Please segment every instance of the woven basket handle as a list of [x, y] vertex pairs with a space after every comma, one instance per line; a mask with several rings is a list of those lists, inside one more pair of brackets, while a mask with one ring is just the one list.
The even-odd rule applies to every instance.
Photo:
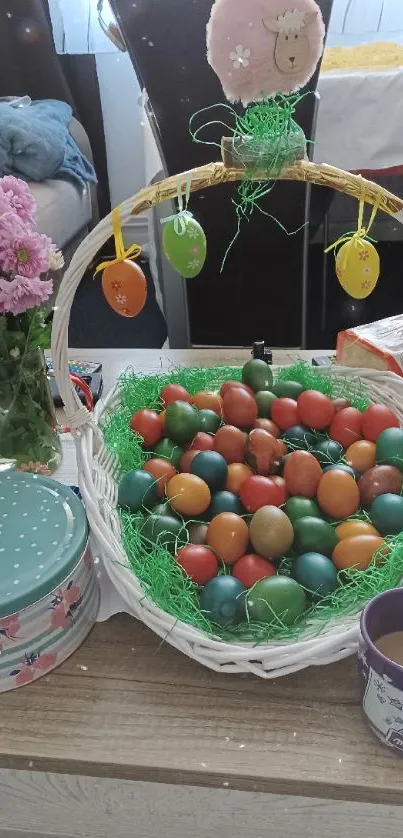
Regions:
[[[73, 433], [79, 433], [83, 425], [94, 425], [94, 421], [88, 410], [82, 405], [70, 379], [68, 367], [68, 329], [71, 308], [76, 291], [86, 270], [100, 249], [112, 235], [112, 213], [109, 213], [90, 233], [77, 249], [62, 280], [57, 298], [52, 333], [52, 356], [55, 374], [62, 399], [66, 409], [67, 421]], [[351, 174], [325, 164], [320, 165], [305, 161], [299, 161], [281, 172], [277, 179], [309, 182], [316, 185], [327, 186], [373, 205], [377, 204], [380, 209], [403, 224], [403, 201], [378, 185], [358, 175]], [[120, 205], [122, 227], [132, 217], [175, 197], [177, 193], [178, 178], [185, 180], [191, 173], [191, 191], [193, 192], [227, 182], [234, 182], [243, 178], [242, 170], [225, 168], [224, 163], [212, 163], [195, 169], [191, 172], [173, 176], [143, 189], [134, 197], [128, 199]], [[267, 180], [267, 172], [254, 175], [253, 180]]]

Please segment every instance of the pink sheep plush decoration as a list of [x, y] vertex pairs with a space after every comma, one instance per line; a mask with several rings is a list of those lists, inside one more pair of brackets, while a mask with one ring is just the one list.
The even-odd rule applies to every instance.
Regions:
[[219, 77], [226, 96], [231, 102], [241, 101], [245, 105], [273, 96], [278, 93], [290, 94], [305, 86], [313, 74], [323, 51], [325, 29], [321, 12], [315, 0], [215, 0], [207, 28], [207, 55], [209, 63]]

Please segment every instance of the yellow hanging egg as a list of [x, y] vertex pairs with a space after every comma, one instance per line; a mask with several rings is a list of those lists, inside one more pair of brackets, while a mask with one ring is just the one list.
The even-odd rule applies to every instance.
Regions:
[[147, 286], [146, 279], [142, 270], [136, 263], [127, 259], [108, 266], [103, 270], [102, 283], [102, 287], [104, 295], [108, 303], [115, 312], [120, 315], [126, 317], [134, 317], [140, 313], [145, 304], [147, 296]]
[[352, 238], [341, 246], [336, 257], [336, 274], [341, 285], [348, 295], [356, 299], [363, 299], [369, 296], [375, 288], [380, 274], [380, 260], [378, 252], [372, 243], [362, 238]]

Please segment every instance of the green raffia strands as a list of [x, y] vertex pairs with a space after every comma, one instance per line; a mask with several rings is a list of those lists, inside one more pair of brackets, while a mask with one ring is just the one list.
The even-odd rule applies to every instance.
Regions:
[[[262, 624], [250, 621], [230, 629], [224, 629], [211, 623], [199, 609], [198, 588], [183, 574], [172, 555], [162, 547], [149, 544], [140, 534], [139, 529], [144, 519], [141, 514], [135, 515], [122, 511], [121, 516], [123, 545], [135, 575], [143, 587], [145, 596], [176, 619], [192, 625], [202, 631], [226, 641], [246, 642], [256, 645], [274, 641], [293, 641], [315, 635], [334, 620], [357, 614], [366, 602], [379, 593], [398, 586], [403, 576], [403, 534], [386, 539], [391, 549], [386, 561], [377, 567], [376, 558], [365, 572], [351, 570], [340, 574], [341, 587], [330, 595], [311, 607], [290, 627], [285, 627], [279, 619], [270, 624]], [[142, 449], [140, 440], [130, 431], [129, 422], [134, 412], [144, 407], [159, 408], [159, 392], [167, 383], [181, 383], [191, 394], [204, 389], [218, 389], [225, 380], [241, 380], [241, 368], [219, 367], [210, 369], [190, 368], [172, 370], [169, 374], [140, 376], [129, 370], [120, 378], [120, 404], [116, 411], [107, 415], [104, 424], [104, 438], [108, 449], [117, 456], [121, 473], [140, 467], [149, 458]], [[365, 393], [365, 388], [359, 381], [331, 375], [331, 370], [318, 374], [304, 361], [282, 369], [276, 373], [276, 380], [297, 380], [307, 389], [316, 389], [331, 397], [347, 397], [352, 405], [363, 411], [370, 402]], [[280, 572], [289, 575], [291, 560], [286, 556], [280, 564]], [[352, 517], [369, 520], [367, 513], [361, 512]], [[178, 547], [183, 543], [179, 536]]]

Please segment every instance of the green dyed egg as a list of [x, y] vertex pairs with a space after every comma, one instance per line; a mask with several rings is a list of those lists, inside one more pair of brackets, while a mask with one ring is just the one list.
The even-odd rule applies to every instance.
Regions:
[[297, 400], [299, 395], [303, 392], [303, 386], [299, 382], [290, 380], [279, 380], [274, 384], [272, 389], [274, 394], [278, 397], [293, 398], [291, 399]]
[[189, 216], [183, 219], [185, 229], [182, 235], [178, 234], [174, 227], [178, 225], [176, 219], [172, 219], [163, 225], [163, 233], [162, 240], [164, 252], [168, 260], [175, 270], [182, 276], [186, 278], [194, 278], [200, 273], [206, 260], [207, 252], [207, 244], [205, 234], [200, 224], [193, 218]]
[[311, 449], [315, 444], [316, 437], [314, 432], [306, 426], [300, 425], [296, 425], [289, 428], [282, 434], [282, 438], [287, 445], [293, 450], [297, 449], [306, 450]]
[[199, 412], [199, 430], [205, 433], [215, 434], [221, 424], [221, 420], [217, 413], [212, 410], [208, 409], [201, 409]]
[[158, 504], [152, 508], [152, 514], [159, 516], [170, 516], [180, 518], [181, 516], [173, 509], [168, 501], [158, 503]]
[[133, 512], [137, 512], [143, 509], [151, 509], [158, 499], [158, 492], [156, 480], [154, 476], [143, 470], [132, 470], [123, 476], [120, 482], [118, 492], [118, 505], [128, 509]]
[[245, 619], [245, 604], [244, 593], [246, 589], [242, 583], [233, 576], [225, 575], [214, 577], [202, 590], [200, 596], [200, 606], [202, 611], [214, 622], [222, 626], [227, 626], [234, 625]]
[[183, 522], [177, 518], [169, 515], [159, 515], [151, 514], [144, 522], [140, 531], [142, 536], [148, 541], [166, 548], [171, 552], [175, 552], [178, 546], [178, 539], [185, 541], [186, 533], [184, 527]]
[[217, 515], [221, 514], [223, 512], [231, 512], [238, 515], [244, 515], [246, 511], [243, 506], [238, 496], [229, 491], [224, 490], [215, 492], [212, 496], [212, 499], [207, 511], [207, 518], [210, 520]]
[[321, 518], [321, 513], [319, 508], [315, 501], [301, 496], [295, 496], [288, 499], [284, 507], [284, 511], [290, 519], [293, 526], [299, 519], [307, 517]]
[[333, 563], [328, 557], [316, 552], [309, 552], [300, 556], [294, 561], [291, 572], [293, 578], [315, 598], [320, 598], [326, 596], [335, 590], [338, 584], [337, 571]]
[[190, 473], [195, 475], [202, 479], [209, 487], [213, 491], [219, 490], [224, 486], [228, 473], [228, 466], [226, 461], [222, 455], [214, 451], [200, 451], [193, 459], [190, 465]]
[[271, 411], [273, 403], [277, 398], [274, 393], [268, 390], [264, 390], [256, 392], [255, 398], [258, 408], [258, 416], [261, 418], [271, 418]]
[[256, 392], [264, 390], [271, 390], [273, 379], [272, 370], [262, 359], [252, 359], [245, 364], [242, 370], [242, 381], [250, 387]]
[[393, 465], [403, 472], [403, 430], [394, 427], [383, 431], [379, 436], [376, 443], [376, 460], [377, 464], [386, 465]]
[[276, 618], [285, 625], [290, 625], [305, 611], [307, 604], [306, 595], [299, 583], [293, 579], [283, 576], [272, 576], [258, 581], [248, 593], [246, 598], [248, 615], [251, 620], [268, 623], [277, 622]]
[[316, 458], [322, 467], [329, 465], [336, 464], [344, 456], [344, 450], [341, 444], [336, 441], [329, 439], [324, 439], [315, 443], [311, 450], [311, 452]]
[[184, 452], [184, 449], [178, 446], [172, 439], [164, 438], [154, 447], [154, 452], [156, 456], [170, 461], [175, 468], [178, 468], [182, 456]]
[[302, 554], [316, 551], [326, 556], [331, 556], [334, 549], [338, 542], [338, 538], [334, 528], [327, 522], [320, 518], [307, 516], [299, 519], [295, 522], [294, 529], [294, 543], [293, 547], [297, 554]]
[[388, 492], [387, 494], [379, 495], [373, 502], [370, 509], [370, 516], [373, 524], [382, 535], [394, 535], [403, 531], [403, 497]]
[[179, 444], [183, 444], [190, 443], [199, 431], [200, 423], [198, 410], [187, 402], [181, 401], [173, 401], [166, 409], [164, 424], [164, 431], [168, 438]]

